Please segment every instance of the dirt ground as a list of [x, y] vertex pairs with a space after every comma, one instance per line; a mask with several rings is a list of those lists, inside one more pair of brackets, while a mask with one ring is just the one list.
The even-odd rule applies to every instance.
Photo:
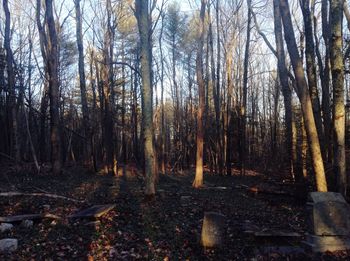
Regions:
[[[13, 230], [0, 234], [2, 238], [18, 238], [19, 246], [16, 252], [0, 255], [0, 260], [167, 260], [331, 260], [338, 259], [349, 260], [348, 253], [342, 252], [334, 254], [313, 255], [300, 248], [306, 229], [304, 200], [286, 195], [263, 194], [251, 192], [248, 188], [261, 184], [267, 184], [272, 181], [264, 175], [251, 171], [243, 178], [238, 175], [227, 177], [205, 175], [205, 187], [197, 190], [192, 188], [193, 172], [164, 175], [159, 176], [156, 199], [150, 202], [143, 201], [143, 177], [129, 171], [120, 177], [90, 173], [79, 167], [66, 168], [62, 176], [40, 175], [29, 175], [23, 170], [18, 173], [4, 168], [0, 175], [0, 192], [16, 191], [25, 192], [51, 193], [77, 199], [85, 202], [75, 202], [63, 199], [48, 198], [43, 196], [33, 196], [0, 197], [0, 216], [7, 216], [23, 214], [49, 213], [60, 216], [62, 220], [54, 221], [47, 219], [36, 221], [32, 227], [15, 226]], [[204, 212], [212, 211], [224, 214], [227, 218], [227, 232], [225, 243], [220, 249], [204, 250], [200, 245], [200, 235]], [[112, 204], [117, 204], [114, 209], [94, 223], [89, 220], [71, 220], [66, 218], [76, 211], [97, 204]], [[302, 238], [288, 240], [281, 238], [258, 238], [247, 232], [252, 227], [261, 231], [275, 230], [302, 234]]]

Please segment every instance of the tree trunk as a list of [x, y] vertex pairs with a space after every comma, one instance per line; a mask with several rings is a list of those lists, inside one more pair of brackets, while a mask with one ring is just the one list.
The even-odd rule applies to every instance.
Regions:
[[148, 0], [136, 0], [135, 3], [136, 16], [137, 20], [141, 43], [141, 63], [142, 85], [143, 108], [142, 113], [143, 121], [144, 143], [145, 171], [146, 178], [145, 185], [145, 196], [148, 198], [153, 198], [155, 194], [155, 165], [154, 163], [155, 159], [153, 141], [153, 102], [152, 79], [152, 57], [151, 34], [150, 14], [148, 10], [149, 2]]
[[325, 158], [326, 152], [324, 149], [324, 134], [322, 120], [320, 103], [319, 98], [317, 84], [316, 66], [315, 55], [315, 46], [313, 38], [313, 34], [312, 21], [313, 14], [310, 10], [310, 0], [301, 0], [301, 7], [304, 21], [305, 35], [305, 47], [306, 69], [309, 87], [310, 98], [311, 98], [314, 117], [321, 147], [323, 158]]
[[[312, 104], [308, 90], [308, 86], [305, 77], [302, 61], [299, 55], [290, 14], [289, 5], [287, 0], [280, 0], [279, 3], [281, 13], [284, 29], [284, 35], [290, 57], [296, 80], [297, 92], [302, 108], [303, 116], [311, 154], [312, 162], [316, 180], [316, 186], [318, 191], [327, 191], [327, 184], [319, 140], [312, 108]], [[277, 2], [279, 1], [275, 0], [273, 1]]]
[[199, 26], [200, 33], [200, 37], [198, 41], [197, 53], [196, 62], [196, 73], [198, 85], [198, 92], [199, 100], [197, 116], [197, 138], [196, 142], [197, 146], [196, 153], [196, 167], [195, 178], [192, 185], [193, 187], [198, 188], [203, 185], [203, 155], [204, 139], [203, 116], [205, 109], [205, 84], [203, 74], [203, 49], [204, 45], [205, 25], [204, 26], [205, 20], [205, 10], [207, 2], [206, 0], [201, 0], [200, 19], [200, 28]]
[[288, 70], [286, 66], [284, 47], [283, 43], [282, 24], [280, 12], [278, 4], [274, 0], [274, 18], [276, 49], [277, 56], [278, 62], [278, 70], [280, 83], [281, 83], [285, 109], [286, 139], [286, 144], [288, 168], [290, 173], [292, 177], [294, 177], [293, 166], [293, 130], [292, 125], [293, 119], [292, 96], [292, 91], [289, 84], [288, 79]]
[[332, 138], [331, 131], [332, 128], [331, 123], [331, 114], [330, 89], [330, 50], [329, 45], [330, 35], [328, 13], [328, 4], [329, 0], [322, 0], [321, 14], [322, 16], [322, 35], [324, 40], [325, 46], [325, 52], [324, 67], [321, 75], [322, 95], [322, 107], [324, 127], [325, 137], [325, 149], [327, 152], [327, 156], [326, 161], [330, 162], [332, 158], [332, 149], [331, 142]]
[[52, 168], [53, 174], [60, 174], [62, 167], [62, 160], [61, 139], [60, 132], [59, 103], [60, 95], [58, 77], [58, 49], [57, 51], [58, 43], [56, 29], [53, 13], [53, 5], [52, 0], [45, 0], [46, 6], [46, 15], [47, 25], [49, 36], [47, 70], [48, 68], [49, 84], [50, 112], [51, 140], [51, 156]]
[[10, 132], [11, 134], [10, 139], [11, 155], [15, 158], [16, 162], [20, 162], [20, 152], [18, 130], [18, 125], [16, 107], [15, 79], [15, 74], [13, 66], [13, 55], [11, 47], [11, 20], [10, 13], [8, 5], [8, 0], [3, 0], [3, 5], [5, 16], [5, 30], [4, 45], [6, 53], [7, 73], [8, 82], [9, 98], [9, 112]]
[[244, 61], [243, 84], [243, 103], [241, 107], [241, 117], [242, 125], [240, 131], [241, 133], [240, 138], [241, 136], [240, 143], [241, 141], [240, 152], [240, 158], [241, 170], [240, 168], [241, 175], [245, 175], [246, 167], [246, 126], [247, 118], [246, 120], [247, 114], [247, 97], [248, 81], [249, 57], [250, 41], [251, 21], [252, 17], [251, 10], [251, 0], [247, 0], [248, 10], [247, 34], [246, 40], [245, 53]]
[[84, 65], [84, 48], [83, 44], [82, 25], [82, 20], [80, 6], [80, 0], [75, 0], [76, 24], [76, 35], [77, 39], [78, 57], [79, 82], [80, 84], [81, 100], [83, 120], [83, 125], [84, 133], [86, 138], [86, 142], [84, 145], [84, 152], [85, 156], [84, 159], [91, 170], [93, 166], [92, 146], [91, 141], [91, 134], [89, 120], [89, 114], [87, 101], [86, 86], [85, 72]]
[[337, 190], [345, 196], [347, 187], [346, 165], [345, 150], [345, 117], [344, 94], [344, 70], [343, 55], [342, 51], [343, 43], [342, 37], [343, 11], [344, 0], [332, 0], [330, 7], [330, 23], [331, 27], [330, 50], [330, 54], [333, 89], [333, 114], [334, 136], [334, 156], [333, 167], [337, 182]]

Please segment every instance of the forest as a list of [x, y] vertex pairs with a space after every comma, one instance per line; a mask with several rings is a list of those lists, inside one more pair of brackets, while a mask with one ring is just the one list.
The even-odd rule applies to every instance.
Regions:
[[350, 138], [350, 2], [344, 0], [55, 0], [1, 0], [0, 17], [0, 260], [316, 260], [349, 260], [350, 256], [349, 156]]

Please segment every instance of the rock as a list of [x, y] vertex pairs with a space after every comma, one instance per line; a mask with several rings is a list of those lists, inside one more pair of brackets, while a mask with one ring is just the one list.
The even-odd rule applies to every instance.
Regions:
[[323, 252], [328, 252], [341, 251], [350, 250], [350, 239], [349, 237], [339, 236], [320, 236], [311, 235], [307, 236], [306, 241], [303, 242], [305, 246], [311, 250], [316, 253], [318, 252], [325, 253]]
[[21, 222], [21, 226], [27, 228], [29, 228], [33, 226], [34, 224], [35, 223], [31, 220], [24, 220]]
[[214, 212], [205, 212], [203, 221], [201, 237], [201, 243], [204, 248], [210, 248], [221, 247], [224, 243], [226, 231], [226, 217], [222, 214]]
[[0, 242], [0, 252], [12, 252], [17, 250], [18, 246], [18, 240], [16, 239], [11, 238], [7, 238], [5, 239], [1, 239]]
[[0, 224], [0, 232], [5, 232], [12, 229], [13, 227], [13, 225], [9, 223], [4, 223]]
[[350, 207], [340, 193], [328, 192], [310, 192], [309, 197], [308, 207], [310, 218], [310, 233], [315, 235], [324, 236], [346, 236], [350, 235]]

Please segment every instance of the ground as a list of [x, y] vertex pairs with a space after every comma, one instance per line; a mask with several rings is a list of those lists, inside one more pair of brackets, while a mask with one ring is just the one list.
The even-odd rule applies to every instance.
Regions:
[[[0, 254], [0, 260], [175, 260], [311, 260], [347, 259], [347, 253], [339, 253], [335, 255], [316, 255], [300, 252], [300, 242], [303, 238], [288, 242], [282, 238], [277, 238], [258, 240], [252, 233], [246, 233], [251, 227], [264, 231], [273, 229], [299, 233], [303, 236], [306, 232], [305, 211], [305, 203], [302, 198], [296, 198], [289, 195], [257, 194], [248, 189], [259, 184], [267, 184], [272, 182], [268, 176], [251, 171], [244, 177], [237, 175], [226, 177], [205, 174], [205, 187], [201, 189], [193, 189], [191, 185], [193, 178], [193, 171], [159, 176], [156, 199], [152, 201], [144, 201], [143, 186], [143, 178], [134, 171], [127, 170], [124, 176], [118, 177], [91, 173], [79, 167], [70, 167], [60, 176], [53, 176], [49, 174], [29, 175], [24, 171], [4, 170], [0, 175], [0, 192], [16, 191], [52, 193], [80, 200], [85, 202], [75, 202], [64, 199], [48, 198], [43, 196], [7, 197], [0, 197], [0, 216], [8, 216], [21, 214], [50, 213], [63, 217], [59, 221], [44, 220], [35, 222], [34, 226], [28, 228], [18, 225], [11, 231], [3, 233], [0, 238], [10, 237], [19, 239], [19, 247], [16, 252], [9, 254]], [[224, 214], [227, 218], [227, 236], [223, 248], [212, 250], [204, 250], [200, 245], [200, 234], [203, 216], [205, 211], [212, 211]], [[92, 223], [88, 220], [69, 220], [67, 217], [76, 211], [92, 205], [116, 203], [116, 208], [99, 219], [100, 223]], [[291, 253], [285, 254], [274, 250], [277, 245], [287, 245]], [[275, 247], [267, 251], [267, 246]]]

